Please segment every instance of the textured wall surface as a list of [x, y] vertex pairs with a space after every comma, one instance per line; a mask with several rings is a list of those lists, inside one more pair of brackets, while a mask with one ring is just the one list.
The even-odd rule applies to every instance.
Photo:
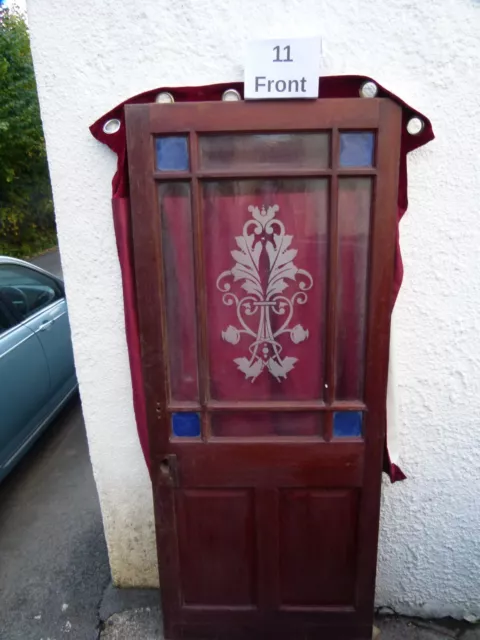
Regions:
[[406, 0], [283, 0], [226, 0], [222, 2], [145, 0], [141, 3], [95, 0], [68, 3], [63, 0], [28, 0], [29, 20], [53, 185], [61, 250], [69, 302], [76, 361], [94, 471], [101, 502], [114, 580], [120, 585], [154, 585], [157, 581], [150, 485], [135, 431], [124, 331], [121, 286], [110, 209], [110, 185], [116, 158], [89, 135], [88, 125], [112, 106], [133, 94], [164, 84], [185, 85], [242, 79], [243, 44], [252, 37], [323, 34], [323, 74], [357, 73], [370, 75], [432, 118], [437, 140], [409, 158], [410, 208], [400, 230], [406, 271], [397, 310], [402, 454], [402, 465], [409, 477], [405, 484], [384, 485], [377, 602], [403, 612], [424, 615], [480, 616], [480, 281], [478, 196], [480, 180], [477, 158], [480, 145], [478, 78], [480, 63], [480, 3], [476, 0], [428, 0], [419, 4]]

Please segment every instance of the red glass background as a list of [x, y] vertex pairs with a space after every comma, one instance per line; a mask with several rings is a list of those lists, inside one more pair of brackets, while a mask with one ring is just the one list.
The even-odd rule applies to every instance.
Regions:
[[[309, 400], [323, 398], [325, 351], [325, 306], [327, 259], [327, 224], [328, 182], [323, 179], [264, 179], [260, 180], [216, 181], [203, 183], [203, 199], [204, 237], [207, 296], [207, 321], [210, 387], [212, 398], [219, 400]], [[281, 361], [286, 361], [287, 372], [279, 371], [274, 361], [272, 368], [277, 377], [265, 365], [256, 378], [241, 370], [236, 359], [251, 359], [252, 353], [248, 348], [256, 341], [253, 336], [235, 333], [241, 327], [234, 303], [229, 306], [224, 302], [230, 298], [217, 288], [217, 280], [222, 273], [233, 269], [242, 251], [236, 237], [241, 237], [245, 223], [252, 219], [251, 206], [266, 210], [275, 205], [279, 207], [274, 216], [285, 226], [284, 251], [279, 259], [311, 274], [313, 281], [311, 288], [303, 294], [306, 299], [305, 304], [298, 304], [303, 298], [299, 295], [293, 305], [293, 313], [289, 326], [294, 333], [284, 333], [277, 338]], [[255, 235], [250, 227], [248, 233], [254, 234], [253, 251], [260, 251], [258, 270], [264, 295], [267, 290], [270, 267], [266, 244], [282, 241], [266, 233]], [[294, 294], [301, 291], [301, 283], [308, 287], [309, 279], [297, 272], [294, 280], [285, 276], [280, 295], [291, 300]], [[249, 294], [242, 286], [246, 280], [226, 277], [232, 291], [239, 299]], [[280, 329], [288, 313], [286, 304], [283, 316], [269, 309], [272, 332]], [[253, 315], [243, 315], [255, 332], [259, 325], [261, 309], [257, 306]], [[264, 359], [263, 348], [269, 349], [266, 361], [272, 356], [272, 347], [261, 342], [258, 346], [259, 357]], [[222, 338], [222, 332], [227, 334], [236, 345]], [[260, 366], [258, 358], [253, 361], [254, 368]], [[252, 298], [250, 310], [255, 309], [255, 305]], [[257, 247], [257, 243], [262, 243], [262, 251]], [[276, 226], [274, 233], [281, 235]]]

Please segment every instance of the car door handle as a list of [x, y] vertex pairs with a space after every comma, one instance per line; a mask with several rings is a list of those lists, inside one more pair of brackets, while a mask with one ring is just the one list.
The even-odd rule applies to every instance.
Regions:
[[44, 321], [38, 328], [38, 331], [42, 331], [42, 332], [50, 329], [54, 322], [54, 320]]

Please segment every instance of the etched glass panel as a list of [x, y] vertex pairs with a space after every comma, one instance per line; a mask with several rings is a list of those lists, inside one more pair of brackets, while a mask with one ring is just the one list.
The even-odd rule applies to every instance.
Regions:
[[257, 400], [282, 399], [317, 399], [323, 397], [324, 375], [324, 338], [326, 282], [328, 181], [321, 179], [273, 179], [267, 180], [209, 181], [203, 184], [205, 263], [208, 304], [207, 320], [211, 395], [216, 399]]
[[212, 435], [219, 437], [257, 437], [280, 436], [323, 436], [323, 416], [320, 412], [316, 413], [310, 412], [275, 412], [245, 411], [243, 412], [213, 413], [211, 417]]
[[372, 184], [370, 178], [340, 178], [339, 182], [338, 205], [338, 235], [339, 239], [338, 254], [337, 311], [336, 352], [336, 397], [341, 400], [362, 399], [363, 393], [365, 358], [365, 337], [367, 318], [367, 294], [369, 247], [371, 192]]
[[158, 188], [161, 217], [163, 255], [164, 260], [165, 302], [166, 309], [167, 341], [166, 349], [168, 354], [171, 399], [193, 401], [198, 400], [197, 348], [195, 286], [191, 213], [190, 202], [190, 187], [188, 183], [161, 183]]
[[319, 169], [330, 167], [330, 152], [329, 133], [303, 133], [259, 134], [205, 135], [199, 137], [200, 167], [205, 170], [221, 170], [226, 168], [230, 171], [236, 170], [243, 171], [274, 168]]

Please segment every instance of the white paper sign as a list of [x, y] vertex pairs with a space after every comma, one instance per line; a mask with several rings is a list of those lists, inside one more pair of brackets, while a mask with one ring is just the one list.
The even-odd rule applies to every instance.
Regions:
[[320, 37], [310, 37], [308, 38], [285, 38], [253, 41], [248, 44], [245, 72], [245, 80], [244, 93], [245, 99], [271, 99], [318, 98], [318, 82], [320, 67], [321, 41]]

